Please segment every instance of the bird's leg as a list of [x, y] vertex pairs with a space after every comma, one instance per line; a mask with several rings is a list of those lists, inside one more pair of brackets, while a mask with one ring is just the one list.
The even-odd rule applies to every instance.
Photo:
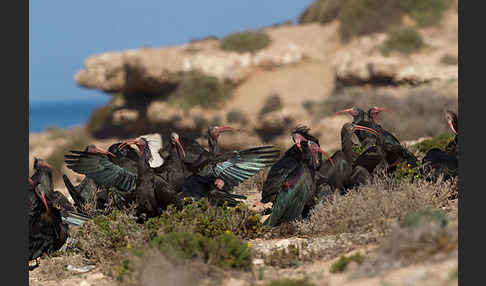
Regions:
[[219, 190], [223, 190], [222, 189], [225, 183], [224, 182], [224, 181], [218, 178], [214, 180], [214, 184]]

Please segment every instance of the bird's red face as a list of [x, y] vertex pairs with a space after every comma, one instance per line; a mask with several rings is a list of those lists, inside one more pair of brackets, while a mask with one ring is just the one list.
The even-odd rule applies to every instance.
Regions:
[[94, 145], [90, 145], [89, 147], [88, 145], [88, 149], [87, 151], [91, 153], [95, 153], [100, 154], [109, 155], [113, 157], [117, 157], [114, 154], [108, 151], [106, 151]]
[[446, 112], [446, 119], [449, 127], [453, 132], [453, 133], [457, 135], [457, 131], [455, 129], [453, 125], [453, 118], [451, 113], [450, 112]]
[[372, 108], [371, 113], [372, 118], [376, 123], [376, 117], [380, 112], [385, 111], [391, 111], [388, 109], [384, 108], [380, 108], [375, 106], [375, 107]]
[[173, 132], [171, 134], [171, 140], [172, 144], [178, 148], [180, 150], [183, 157], [184, 159], [185, 157], [185, 152], [183, 148], [181, 142], [180, 144], [179, 135], [177, 133]]
[[229, 126], [215, 126], [213, 127], [212, 127], [210, 132], [213, 137], [217, 139], [221, 133], [227, 132], [231, 132], [235, 129]]
[[301, 144], [302, 142], [306, 142], [308, 141], [305, 137], [298, 133], [293, 133], [291, 138], [297, 146], [302, 153], [302, 148]]

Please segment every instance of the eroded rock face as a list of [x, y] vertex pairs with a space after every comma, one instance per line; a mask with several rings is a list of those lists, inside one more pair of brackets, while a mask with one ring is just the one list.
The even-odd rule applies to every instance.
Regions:
[[[74, 76], [74, 80], [81, 86], [89, 88], [96, 88], [109, 93], [133, 93], [142, 92], [152, 94], [162, 94], [179, 81], [183, 73], [198, 70], [208, 75], [223, 79], [227, 79], [237, 82], [244, 80], [254, 68], [265, 66], [280, 66], [300, 62], [303, 58], [316, 58], [316, 46], [305, 46], [300, 43], [298, 35], [293, 38], [279, 37], [281, 27], [265, 29], [273, 40], [267, 48], [254, 53], [240, 53], [224, 51], [219, 48], [219, 41], [212, 39], [199, 41], [173, 47], [147, 48], [117, 52], [109, 52], [92, 56], [85, 60], [83, 69]], [[320, 28], [316, 25], [300, 28], [304, 34]], [[290, 27], [289, 29], [299, 29], [299, 27]]]
[[402, 84], [410, 84], [414, 85], [432, 82], [433, 81], [458, 81], [458, 65], [444, 65], [438, 64], [441, 58], [445, 53], [441, 49], [436, 42], [430, 41], [428, 47], [431, 51], [417, 53], [409, 55], [396, 55], [385, 56], [380, 51], [380, 47], [387, 37], [384, 33], [358, 38], [348, 46], [337, 53], [334, 61], [336, 81], [345, 86], [349, 86], [369, 84], [396, 86]]

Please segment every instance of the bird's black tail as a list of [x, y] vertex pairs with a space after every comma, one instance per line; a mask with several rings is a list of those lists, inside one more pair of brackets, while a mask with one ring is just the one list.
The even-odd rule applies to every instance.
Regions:
[[243, 195], [233, 194], [224, 191], [216, 190], [211, 190], [208, 197], [209, 202], [213, 205], [221, 206], [225, 204], [226, 202], [228, 206], [233, 207], [235, 206], [240, 202], [236, 199], [247, 199], [247, 197]]
[[74, 200], [76, 201], [76, 199], [79, 195], [76, 189], [76, 188], [71, 182], [68, 177], [67, 177], [64, 173], [62, 177], [64, 182], [64, 183], [69, 193], [73, 199]]

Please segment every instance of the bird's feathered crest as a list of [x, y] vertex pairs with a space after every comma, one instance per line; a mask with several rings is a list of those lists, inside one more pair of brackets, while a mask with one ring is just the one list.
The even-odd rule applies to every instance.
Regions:
[[292, 133], [298, 133], [300, 134], [307, 139], [316, 142], [320, 147], [319, 140], [319, 139], [314, 136], [308, 133], [312, 128], [310, 128], [304, 125], [297, 125], [297, 126]]

